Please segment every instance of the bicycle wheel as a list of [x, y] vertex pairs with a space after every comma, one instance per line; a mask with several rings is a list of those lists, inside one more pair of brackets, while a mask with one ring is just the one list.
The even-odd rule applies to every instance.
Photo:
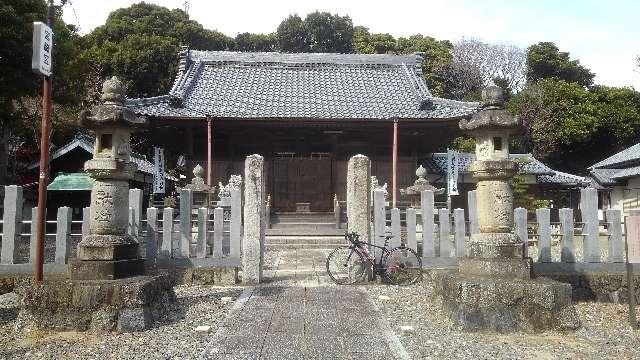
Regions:
[[365, 268], [365, 260], [360, 252], [348, 246], [340, 246], [331, 252], [328, 256], [326, 262], [326, 269], [328, 274], [333, 281], [338, 284], [343, 285], [353, 284], [359, 281], [363, 276]]
[[421, 277], [422, 271], [422, 266], [421, 259], [413, 249], [402, 246], [393, 249], [383, 257], [383, 265], [386, 269], [385, 275], [389, 282], [396, 285], [409, 285], [414, 283]]

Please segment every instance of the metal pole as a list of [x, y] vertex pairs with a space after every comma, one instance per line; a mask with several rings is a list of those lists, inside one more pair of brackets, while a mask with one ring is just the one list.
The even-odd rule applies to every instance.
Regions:
[[[41, 124], [40, 155], [38, 193], [37, 222], [37, 232], [34, 267], [34, 275], [36, 283], [40, 283], [43, 279], [43, 265], [44, 245], [46, 214], [47, 193], [46, 189], [48, 181], [49, 159], [50, 118], [52, 113], [51, 101], [52, 87], [52, 81], [51, 76], [45, 76], [43, 83], [43, 106]], [[54, 25], [54, 5], [53, 0], [49, 0], [47, 20], [47, 25], [53, 29]]]
[[210, 117], [207, 117], [207, 180], [206, 184], [211, 187], [212, 175], [212, 122]]
[[392, 207], [395, 208], [397, 200], [396, 196], [397, 190], [397, 150], [398, 124], [398, 120], [394, 118], [393, 129], [393, 137], [392, 160]]

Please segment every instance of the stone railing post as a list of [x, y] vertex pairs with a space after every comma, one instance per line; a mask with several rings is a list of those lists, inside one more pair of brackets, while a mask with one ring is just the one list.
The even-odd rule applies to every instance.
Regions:
[[262, 280], [262, 270], [264, 247], [264, 240], [266, 227], [265, 220], [265, 194], [264, 171], [264, 158], [259, 155], [255, 154], [247, 157], [245, 161], [244, 231], [244, 236], [242, 258], [242, 266], [243, 276], [242, 281], [246, 284], [259, 284]]
[[34, 264], [36, 255], [35, 256], [36, 250], [36, 243], [38, 235], [38, 228], [37, 223], [38, 225], [37, 214], [37, 208], [32, 208], [31, 214], [30, 235], [30, 245], [29, 262]]
[[242, 232], [242, 208], [241, 189], [233, 189], [231, 192], [231, 212], [230, 235], [230, 256], [233, 258], [240, 258], [240, 252]]
[[224, 211], [222, 207], [218, 207], [214, 209], [214, 223], [213, 246], [212, 253], [214, 258], [223, 258], [223, 250], [224, 218], [223, 220]]
[[207, 249], [208, 220], [208, 208], [204, 207], [198, 208], [197, 229], [198, 229], [197, 234], [196, 257], [201, 259], [206, 257]]
[[191, 236], [192, 226], [191, 220], [192, 216], [192, 209], [193, 197], [192, 190], [188, 189], [182, 189], [180, 192], [180, 211], [179, 215], [180, 219], [179, 229], [180, 229], [179, 251], [182, 257], [190, 258], [190, 250], [192, 238]]
[[600, 246], [599, 241], [599, 231], [598, 208], [597, 190], [593, 188], [581, 189], [580, 207], [582, 222], [584, 223], [583, 232], [586, 233], [584, 237], [583, 247], [584, 261], [587, 262], [597, 263], [601, 262]]
[[434, 195], [433, 191], [425, 190], [421, 192], [422, 232], [423, 239], [422, 244], [422, 257], [435, 257], [435, 248], [434, 233], [435, 229], [434, 218]]
[[407, 208], [406, 213], [406, 217], [407, 239], [407, 246], [417, 252], [416, 229], [416, 210], [413, 208]]
[[[370, 162], [369, 157], [359, 154], [350, 158], [348, 162], [347, 179], [347, 215], [348, 231], [358, 233], [361, 241], [371, 242], [372, 241], [370, 228], [371, 218], [370, 211], [371, 205], [370, 201], [371, 187], [371, 177]], [[375, 244], [380, 239], [375, 239]]]
[[59, 207], [57, 214], [56, 245], [55, 252], [55, 263], [60, 264], [65, 264], [69, 256], [71, 248], [71, 226], [72, 222], [71, 209], [68, 207]]
[[624, 262], [624, 244], [622, 236], [621, 210], [610, 209], [606, 211], [606, 220], [608, 223], [609, 232], [608, 251], [608, 255], [607, 262], [618, 263]]
[[401, 225], [400, 210], [397, 208], [393, 208], [391, 211], [391, 233], [392, 237], [389, 245], [393, 248], [401, 245]]
[[148, 207], [147, 210], [146, 233], [145, 244], [145, 259], [148, 264], [152, 266], [155, 266], [158, 253], [158, 244], [157, 246], [158, 238], [158, 209], [154, 207]]
[[16, 245], [20, 239], [21, 228], [22, 224], [23, 194], [22, 187], [14, 185], [5, 186], [4, 211], [3, 220], [3, 228], [2, 247], [0, 253], [0, 263], [5, 264], [11, 264], [15, 263], [17, 246]]
[[142, 217], [143, 199], [143, 195], [142, 190], [138, 189], [129, 189], [129, 208], [133, 209], [133, 215], [132, 220], [130, 225], [131, 227], [129, 234], [135, 238], [140, 244], [140, 235], [143, 230], [141, 226]]
[[163, 232], [162, 236], [161, 255], [164, 258], [171, 258], [174, 252], [173, 239], [173, 217], [174, 209], [170, 207], [163, 208], [162, 228]]
[[465, 245], [466, 227], [464, 215], [464, 209], [456, 208], [454, 211], [454, 233], [455, 255], [458, 258], [463, 258], [465, 255]]
[[538, 228], [538, 262], [551, 262], [551, 239], [550, 216], [550, 209], [544, 208], [537, 208], [536, 211], [536, 217]]
[[527, 209], [520, 207], [514, 209], [514, 218], [515, 228], [514, 233], [522, 243], [523, 249], [523, 257], [528, 257], [528, 230], [527, 225], [528, 219]]
[[575, 262], [574, 230], [573, 209], [569, 208], [563, 208], [559, 210], [559, 218], [561, 226], [562, 235], [561, 242], [561, 262], [571, 263]]
[[447, 258], [451, 257], [450, 226], [450, 221], [449, 210], [445, 208], [440, 208], [442, 209], [438, 209], [439, 233], [439, 251], [440, 249], [439, 257], [443, 258]]

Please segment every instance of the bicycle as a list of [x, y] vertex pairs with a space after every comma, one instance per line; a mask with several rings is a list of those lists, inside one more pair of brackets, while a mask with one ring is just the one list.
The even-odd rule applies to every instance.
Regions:
[[[392, 236], [387, 234], [385, 238], [384, 246], [377, 245], [361, 241], [358, 234], [354, 232], [345, 232], [345, 239], [349, 241], [351, 245], [338, 247], [329, 254], [326, 261], [326, 270], [331, 279], [339, 285], [349, 285], [358, 282], [364, 275], [367, 264], [384, 279], [395, 285], [409, 285], [415, 283], [421, 276], [422, 263], [420, 258], [414, 250], [405, 246], [401, 246], [389, 249], [388, 244]], [[365, 245], [383, 250], [378, 262], [369, 252]]]

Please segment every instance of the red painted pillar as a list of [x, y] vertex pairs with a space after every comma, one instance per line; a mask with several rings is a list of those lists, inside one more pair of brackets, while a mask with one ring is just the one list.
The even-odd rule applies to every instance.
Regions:
[[212, 165], [212, 119], [209, 117], [207, 117], [207, 179], [206, 184], [211, 187], [212, 179], [212, 174], [213, 170]]
[[397, 148], [398, 142], [397, 144], [398, 138], [398, 120], [394, 118], [393, 129], [393, 137], [392, 160], [392, 207], [395, 208], [397, 199], [396, 197], [397, 191]]

